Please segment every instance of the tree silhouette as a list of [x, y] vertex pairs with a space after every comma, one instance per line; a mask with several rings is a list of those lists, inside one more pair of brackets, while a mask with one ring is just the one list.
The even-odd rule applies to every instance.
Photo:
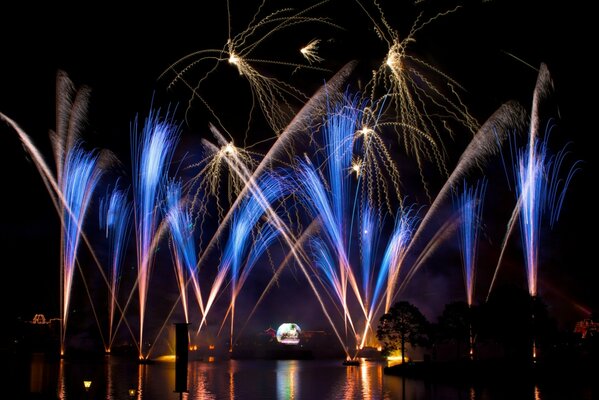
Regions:
[[480, 333], [487, 340], [492, 340], [502, 345], [506, 358], [526, 360], [530, 358], [533, 340], [537, 347], [548, 348], [557, 331], [556, 322], [549, 316], [546, 305], [540, 296], [531, 297], [525, 289], [510, 285], [506, 285], [497, 288], [486, 303], [481, 306], [481, 320]]
[[439, 335], [441, 339], [452, 341], [456, 344], [457, 357], [461, 359], [462, 353], [462, 345], [468, 345], [470, 341], [472, 318], [472, 314], [468, 304], [462, 301], [458, 301], [447, 304], [439, 318], [438, 323]]
[[385, 352], [400, 349], [402, 357], [402, 363], [405, 363], [405, 344], [417, 345], [423, 341], [428, 323], [427, 319], [416, 306], [406, 301], [401, 301], [394, 304], [387, 313], [382, 316], [377, 327], [377, 338], [383, 345]]

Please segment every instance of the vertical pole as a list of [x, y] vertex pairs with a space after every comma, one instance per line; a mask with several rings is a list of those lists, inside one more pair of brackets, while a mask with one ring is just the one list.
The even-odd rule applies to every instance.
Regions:
[[470, 322], [469, 327], [469, 356], [471, 361], [475, 360], [474, 359], [474, 340], [472, 328], [472, 324]]
[[471, 304], [469, 304], [468, 307], [468, 311], [469, 333], [469, 357], [472, 362], [474, 359], [474, 338], [472, 325], [473, 313]]
[[175, 389], [174, 391], [180, 394], [179, 398], [182, 399], [182, 394], [187, 392], [187, 380], [189, 336], [188, 335], [188, 323], [175, 323], [176, 332], [175, 337]]
[[536, 328], [535, 313], [536, 309], [537, 297], [535, 296], [531, 296], [531, 322], [532, 344], [532, 361], [533, 365], [536, 364], [537, 360], [536, 336]]

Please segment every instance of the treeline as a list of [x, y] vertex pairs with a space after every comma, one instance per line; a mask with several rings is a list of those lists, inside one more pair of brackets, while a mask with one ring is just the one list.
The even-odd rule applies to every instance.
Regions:
[[591, 333], [584, 338], [578, 333], [574, 332], [574, 326], [559, 330], [556, 318], [548, 312], [548, 308], [541, 297], [532, 297], [524, 290], [511, 286], [503, 286], [496, 289], [487, 302], [470, 306], [465, 302], [455, 302], [447, 304], [435, 323], [428, 320], [414, 304], [406, 301], [398, 301], [380, 319], [377, 329], [377, 337], [383, 347], [383, 352], [388, 355], [400, 351], [404, 362], [421, 354], [425, 360], [439, 361], [477, 359], [501, 359], [525, 361], [559, 360], [573, 362], [595, 358], [599, 355], [599, 335]]

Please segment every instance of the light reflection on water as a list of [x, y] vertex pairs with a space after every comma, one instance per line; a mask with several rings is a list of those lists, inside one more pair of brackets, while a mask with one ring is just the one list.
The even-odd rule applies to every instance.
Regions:
[[[382, 362], [363, 361], [360, 366], [343, 366], [339, 360], [317, 360], [309, 361], [287, 360], [231, 360], [211, 362], [190, 361], [187, 375], [188, 391], [181, 396], [186, 400], [246, 399], [284, 399], [293, 400], [308, 399], [423, 400], [447, 399], [452, 400], [488, 400], [505, 399], [548, 400], [561, 399], [566, 394], [569, 399], [592, 399], [591, 386], [575, 388], [567, 385], [552, 387], [527, 383], [502, 382], [494, 385], [481, 386], [440, 384], [385, 375]], [[130, 400], [179, 399], [179, 394], [174, 392], [175, 372], [175, 363], [140, 364], [111, 356], [102, 361], [49, 360], [36, 354], [22, 372], [28, 375], [26, 379], [19, 380], [28, 386], [23, 390], [32, 398], [70, 400], [83, 399]], [[92, 385], [87, 393], [83, 386], [83, 380], [92, 380]]]
[[298, 380], [298, 373], [299, 365], [298, 367], [299, 360], [281, 360], [276, 362], [276, 377], [277, 399], [284, 399], [295, 400], [300, 398], [300, 388], [297, 384]]

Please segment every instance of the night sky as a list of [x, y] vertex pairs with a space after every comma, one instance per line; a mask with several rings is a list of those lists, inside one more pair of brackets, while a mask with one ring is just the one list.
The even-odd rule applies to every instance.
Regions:
[[[481, 124], [506, 100], [517, 100], [529, 111], [536, 77], [535, 67], [546, 62], [556, 87], [546, 111], [556, 119], [556, 143], [571, 142], [572, 160], [582, 160], [581, 168], [571, 185], [558, 226], [543, 231], [539, 280], [540, 294], [565, 326], [598, 309], [596, 261], [596, 201], [588, 193], [598, 178], [595, 151], [597, 78], [593, 63], [596, 29], [584, 1], [560, 3], [533, 1], [523, 10], [519, 1], [467, 1], [461, 9], [430, 24], [419, 32], [410, 50], [460, 82], [466, 90], [462, 99]], [[57, 69], [65, 70], [77, 86], [85, 84], [92, 88], [88, 126], [82, 138], [92, 147], [111, 149], [122, 163], [113, 173], [129, 174], [129, 126], [137, 114], [144, 116], [152, 104], [173, 110], [181, 121], [190, 96], [183, 86], [167, 91], [169, 79], [157, 79], [174, 61], [198, 49], [221, 48], [227, 39], [226, 2], [218, 1], [197, 11], [197, 5], [127, 11], [101, 3], [89, 10], [64, 9], [59, 6], [38, 10], [23, 8], [3, 11], [0, 75], [0, 111], [16, 121], [31, 136], [49, 164], [53, 164], [47, 132], [54, 127], [55, 81]], [[12, 130], [2, 124], [0, 130], [2, 184], [0, 234], [2, 281], [4, 285], [0, 301], [5, 318], [30, 318], [37, 312], [58, 315], [59, 232], [60, 223], [39, 174]], [[302, 61], [296, 49], [315, 37], [324, 40], [320, 53], [329, 72], [300, 71], [292, 74], [292, 69], [260, 64], [260, 71], [276, 76], [311, 94], [349, 60], [358, 60], [355, 76], [350, 79], [356, 87], [385, 56], [385, 45], [375, 36], [371, 24], [353, 1], [333, 0], [310, 14], [329, 17], [346, 30], [317, 25], [299, 26], [266, 42], [257, 55], [266, 59]], [[427, 299], [463, 299], [460, 259], [437, 254], [406, 294], [435, 319], [440, 304], [431, 305]], [[229, 132], [239, 132], [238, 143], [242, 142], [247, 119], [248, 89], [236, 70], [224, 64], [206, 88]], [[419, 11], [424, 10], [426, 15], [451, 8], [454, 2], [426, 1], [416, 3], [405, 1], [382, 1], [388, 20], [401, 34], [407, 32]], [[195, 102], [183, 127], [181, 147], [175, 159], [182, 161], [186, 152], [193, 153], [202, 137], [211, 139], [208, 124], [215, 121]], [[490, 208], [481, 268], [493, 268], [507, 215], [493, 209], [498, 201], [513, 201], [514, 194], [508, 192], [505, 198], [495, 199]], [[511, 243], [505, 270], [500, 271], [500, 281], [526, 287], [518, 231]], [[231, 0], [234, 33], [245, 27], [257, 6], [254, 2]], [[264, 305], [279, 313], [276, 317], [302, 319], [308, 310], [290, 311], [291, 299], [288, 305]], [[270, 137], [258, 116], [247, 143]], [[506, 185], [504, 173], [490, 170], [489, 175], [502, 180], [489, 185]], [[259, 277], [247, 290], [257, 292], [266, 280]], [[459, 138], [450, 152], [454, 160], [460, 155]], [[298, 294], [303, 284], [296, 282], [295, 287], [278, 289]], [[299, 8], [310, 1], [283, 2]], [[488, 288], [482, 284], [477, 298], [482, 299]], [[91, 203], [94, 220], [98, 202]], [[259, 325], [268, 323], [268, 318], [260, 317]], [[269, 141], [261, 149], [266, 152]]]

